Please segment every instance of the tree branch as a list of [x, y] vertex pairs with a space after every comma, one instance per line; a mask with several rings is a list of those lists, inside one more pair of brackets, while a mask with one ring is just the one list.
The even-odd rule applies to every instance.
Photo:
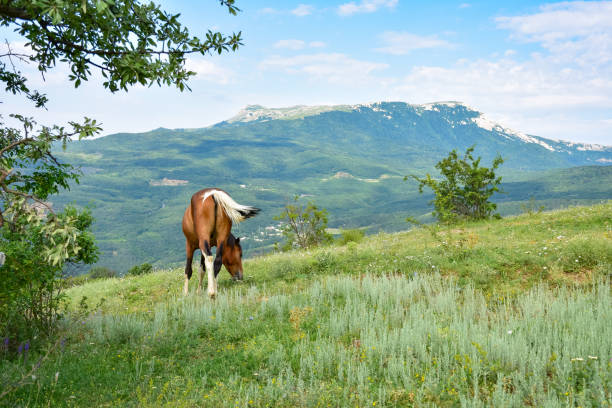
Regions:
[[0, 5], [0, 15], [6, 16], [12, 18], [31, 21], [35, 19], [24, 9], [8, 5]]

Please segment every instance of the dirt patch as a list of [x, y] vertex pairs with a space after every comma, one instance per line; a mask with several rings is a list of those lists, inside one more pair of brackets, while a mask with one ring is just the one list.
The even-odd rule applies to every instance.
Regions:
[[188, 180], [172, 179], [164, 178], [160, 180], [150, 180], [149, 183], [152, 186], [177, 186], [184, 185], [188, 184]]

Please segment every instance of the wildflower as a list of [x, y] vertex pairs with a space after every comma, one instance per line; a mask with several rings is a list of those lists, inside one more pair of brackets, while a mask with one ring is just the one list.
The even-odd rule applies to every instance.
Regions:
[[588, 358], [593, 360], [597, 360], [599, 358], [596, 356], [590, 356], [589, 354]]
[[28, 352], [30, 347], [30, 344], [28, 340], [25, 344], [24, 349], [25, 347], [25, 352]]
[[253, 316], [249, 316], [249, 320], [253, 320], [255, 318]]
[[59, 376], [59, 371], [55, 373], [55, 382], [57, 383]]
[[512, 330], [508, 330], [507, 333], [508, 334], [512, 334], [513, 331]]
[[22, 352], [23, 346], [21, 343], [18, 347], [18, 354], [21, 354]]
[[584, 359], [579, 357], [575, 358], [572, 358], [571, 360], [572, 362], [577, 361], [584, 361]]

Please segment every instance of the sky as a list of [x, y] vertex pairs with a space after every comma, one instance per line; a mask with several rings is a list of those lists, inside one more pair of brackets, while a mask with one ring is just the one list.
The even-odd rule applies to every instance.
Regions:
[[[103, 89], [98, 76], [77, 89], [67, 80], [67, 68], [59, 66], [43, 78], [31, 66], [22, 68], [51, 99], [47, 110], [34, 109], [25, 99], [3, 95], [0, 114], [24, 113], [44, 124], [62, 124], [87, 116], [103, 122], [104, 134], [123, 132], [142, 132], [158, 128], [200, 128], [228, 119], [247, 105], [256, 104], [272, 108], [299, 105], [357, 104], [384, 101], [400, 101], [417, 104], [439, 101], [461, 101], [506, 127], [547, 138], [612, 145], [612, 1], [562, 2], [514, 1], [450, 1], [360, 0], [292, 1], [238, 0], [239, 16], [231, 16], [216, 0], [158, 1], [167, 11], [181, 14], [180, 21], [201, 39], [209, 28], [228, 34], [242, 30], [244, 44], [236, 53], [188, 58], [188, 66], [198, 74], [190, 82], [191, 92], [181, 92], [173, 88], [137, 87], [113, 94]], [[16, 46], [23, 46], [23, 40], [4, 27], [0, 36]]]

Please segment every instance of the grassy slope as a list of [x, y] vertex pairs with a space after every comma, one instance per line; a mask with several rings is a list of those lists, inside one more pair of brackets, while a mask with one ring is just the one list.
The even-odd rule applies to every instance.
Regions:
[[[161, 271], [147, 276], [97, 281], [68, 290], [74, 314], [83, 296], [91, 311], [104, 302], [78, 326], [68, 326], [69, 341], [62, 353], [55, 352], [40, 370], [39, 380], [12, 395], [8, 405], [153, 406], [383, 406], [476, 404], [481, 401], [490, 406], [601, 405], [612, 398], [612, 340], [612, 297], [608, 281], [612, 268], [612, 202], [599, 205], [469, 224], [448, 229], [431, 227], [405, 232], [370, 236], [360, 243], [254, 258], [245, 263], [246, 282], [235, 285], [224, 271], [220, 277], [220, 297], [215, 303], [195, 295], [181, 298], [182, 270]], [[20, 364], [3, 362], [0, 371], [14, 376]]]

